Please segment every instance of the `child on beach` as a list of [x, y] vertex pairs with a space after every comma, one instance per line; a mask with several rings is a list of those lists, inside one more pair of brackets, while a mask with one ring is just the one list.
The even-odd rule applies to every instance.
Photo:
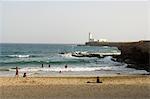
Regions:
[[23, 77], [26, 77], [26, 73], [25, 74], [24, 72]]

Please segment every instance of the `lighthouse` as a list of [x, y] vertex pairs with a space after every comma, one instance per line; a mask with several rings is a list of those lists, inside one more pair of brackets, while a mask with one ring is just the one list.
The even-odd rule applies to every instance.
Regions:
[[94, 40], [92, 35], [90, 31], [89, 33], [89, 42], [93, 42]]

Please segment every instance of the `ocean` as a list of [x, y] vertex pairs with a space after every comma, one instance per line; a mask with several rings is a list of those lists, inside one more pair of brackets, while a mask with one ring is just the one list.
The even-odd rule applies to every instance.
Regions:
[[[130, 75], [148, 73], [144, 70], [139, 70], [128, 68], [127, 69], [127, 64], [114, 61], [115, 59], [114, 57], [108, 56], [99, 58], [97, 57], [75, 57], [70, 53], [78, 52], [99, 53], [116, 53], [121, 52], [115, 47], [111, 47], [105, 46], [101, 47], [87, 46], [78, 46], [75, 44], [0, 44], [0, 76], [9, 76], [11, 77], [15, 75], [15, 71], [16, 65], [19, 69], [19, 75], [21, 76], [26, 72], [28, 77], [29, 76], [79, 76], [99, 76], [116, 75], [120, 74], [127, 75], [132, 74]], [[67, 65], [67, 68], [65, 68], [65, 65]], [[65, 54], [60, 54], [60, 53], [64, 53]], [[42, 66], [43, 63], [43, 68]]]

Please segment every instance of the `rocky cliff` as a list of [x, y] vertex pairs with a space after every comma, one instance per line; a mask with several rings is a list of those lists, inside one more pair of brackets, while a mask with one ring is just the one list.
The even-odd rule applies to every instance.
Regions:
[[129, 68], [143, 69], [149, 72], [150, 72], [150, 41], [140, 41], [138, 42], [86, 42], [85, 46], [86, 45], [91, 46], [110, 46], [119, 47], [117, 48], [121, 51], [121, 55], [116, 57], [118, 61], [124, 62], [127, 63]]
[[118, 62], [119, 61], [123, 61], [129, 64], [128, 67], [133, 68], [139, 69], [143, 69], [149, 72], [150, 72], [150, 41], [138, 41], [140, 42], [135, 42], [126, 44], [122, 44], [119, 46], [118, 47], [119, 50], [121, 50], [121, 55], [117, 57]]

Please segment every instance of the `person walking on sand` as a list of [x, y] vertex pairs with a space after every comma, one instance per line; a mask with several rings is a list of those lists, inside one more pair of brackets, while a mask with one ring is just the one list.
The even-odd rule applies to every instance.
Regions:
[[16, 67], [16, 72], [15, 76], [18, 77], [19, 75], [18, 67]]

